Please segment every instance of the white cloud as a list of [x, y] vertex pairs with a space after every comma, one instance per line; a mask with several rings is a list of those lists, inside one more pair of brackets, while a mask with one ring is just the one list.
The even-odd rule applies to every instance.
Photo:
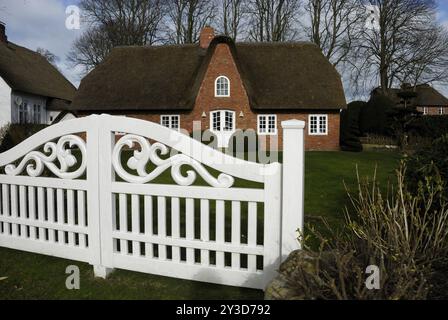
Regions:
[[66, 15], [65, 11], [67, 5], [77, 3], [68, 1], [63, 2], [59, 0], [1, 0], [0, 20], [6, 23], [8, 40], [22, 46], [35, 50], [39, 47], [43, 47], [58, 56], [60, 60], [58, 67], [69, 80], [77, 86], [80, 80], [79, 71], [68, 67], [66, 64], [66, 54], [69, 52], [72, 42], [81, 34], [82, 30], [68, 30], [65, 26]]

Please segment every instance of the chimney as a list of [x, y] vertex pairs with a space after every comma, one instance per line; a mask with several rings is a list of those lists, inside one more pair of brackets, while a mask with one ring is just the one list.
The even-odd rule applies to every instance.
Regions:
[[203, 28], [200, 35], [200, 47], [204, 49], [207, 49], [214, 38], [215, 36], [215, 30], [211, 27], [207, 26]]
[[6, 28], [6, 27], [4, 23], [0, 21], [0, 42], [2, 42], [7, 43]]

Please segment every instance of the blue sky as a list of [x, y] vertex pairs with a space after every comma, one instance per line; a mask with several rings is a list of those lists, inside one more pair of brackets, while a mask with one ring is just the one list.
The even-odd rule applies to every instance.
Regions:
[[[65, 76], [77, 86], [82, 76], [81, 68], [77, 69], [70, 68], [67, 64], [65, 59], [74, 40], [82, 34], [82, 23], [81, 30], [68, 30], [65, 26], [66, 15], [65, 10], [67, 6], [77, 4], [80, 0], [0, 0], [0, 20], [6, 23], [7, 33], [9, 40], [19, 45], [35, 50], [39, 47], [45, 48], [57, 55], [60, 59], [58, 66]], [[448, 27], [448, 0], [439, 0], [439, 6], [438, 19]], [[441, 88], [448, 96], [448, 87]]]

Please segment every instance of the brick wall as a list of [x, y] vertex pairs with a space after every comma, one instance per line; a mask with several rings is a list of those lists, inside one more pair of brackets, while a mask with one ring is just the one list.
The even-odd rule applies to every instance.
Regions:
[[[216, 49], [199, 91], [193, 111], [180, 113], [176, 112], [171, 114], [180, 114], [181, 128], [192, 132], [193, 128], [193, 121], [201, 121], [201, 126], [202, 130], [210, 129], [210, 112], [217, 110], [231, 110], [235, 112], [236, 124], [236, 129], [252, 129], [257, 130], [257, 114], [252, 111], [250, 107], [248, 98], [236, 65], [227, 44], [222, 43], [217, 45]], [[308, 120], [309, 114], [328, 114], [328, 135], [322, 136], [309, 136], [307, 127], [305, 134], [305, 146], [307, 150], [319, 150], [332, 151], [339, 150], [340, 116], [339, 111], [320, 111], [312, 110], [308, 111], [302, 110], [299, 112], [263, 112], [263, 114], [277, 114], [278, 144], [281, 149], [282, 143], [282, 138], [281, 121], [293, 119], [304, 120], [308, 125]], [[226, 76], [230, 81], [230, 97], [215, 97], [215, 79], [220, 76]], [[133, 117], [149, 121], [160, 123], [160, 113], [144, 112], [126, 112], [126, 116]], [[116, 112], [114, 113], [121, 115], [123, 113]], [[270, 145], [268, 136], [268, 145]]]
[[[440, 115], [439, 111], [440, 107], [426, 107], [426, 111], [427, 111], [426, 115]], [[448, 115], [448, 107], [443, 107], [443, 113], [444, 115]], [[421, 112], [424, 112], [424, 107], [417, 107], [417, 110]]]

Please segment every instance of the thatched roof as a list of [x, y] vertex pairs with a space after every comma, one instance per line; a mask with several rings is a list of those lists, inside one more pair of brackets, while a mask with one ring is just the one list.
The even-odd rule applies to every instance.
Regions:
[[422, 86], [417, 86], [417, 95], [416, 102], [415, 102], [417, 106], [448, 106], [448, 99], [438, 91], [432, 87], [428, 85], [420, 85]]
[[149, 110], [153, 111], [174, 110], [190, 110], [194, 107], [195, 99], [216, 46], [220, 43], [227, 43], [230, 47], [249, 97], [251, 107], [256, 110], [273, 109], [345, 109], [346, 103], [340, 76], [335, 69], [323, 55], [317, 46], [309, 43], [246, 43], [236, 44], [227, 37], [220, 36], [214, 39], [207, 50], [202, 49], [197, 45], [185, 45], [138, 47], [123, 47], [115, 48], [102, 64], [97, 67], [83, 79], [72, 106], [73, 110], [103, 111], [112, 110]]
[[[448, 99], [442, 94], [434, 88], [427, 84], [422, 85], [418, 85], [414, 87], [406, 86], [400, 89], [396, 88], [390, 89], [388, 90], [387, 95], [395, 101], [397, 105], [401, 105], [403, 98], [399, 95], [406, 95], [407, 92], [411, 93], [415, 93], [415, 97], [410, 96], [409, 100], [410, 104], [418, 107], [448, 107]], [[381, 88], [376, 88], [372, 93], [372, 95], [381, 95]]]
[[0, 41], [0, 75], [12, 89], [23, 92], [47, 97], [60, 99], [68, 101], [72, 101], [76, 91], [76, 89], [64, 76], [41, 55], [35, 52], [10, 42], [5, 43]]

